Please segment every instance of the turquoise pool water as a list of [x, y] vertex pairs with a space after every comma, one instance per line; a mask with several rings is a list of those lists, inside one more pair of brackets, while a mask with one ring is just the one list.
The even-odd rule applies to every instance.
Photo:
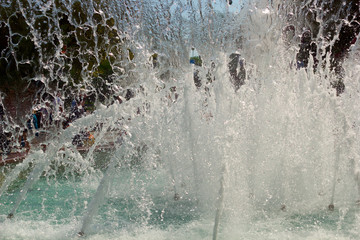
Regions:
[[[190, 193], [182, 196], [179, 200], [174, 200], [173, 190], [169, 185], [169, 176], [162, 168], [146, 169], [139, 166], [117, 168], [110, 185], [107, 196], [95, 216], [87, 234], [82, 238], [90, 239], [211, 239], [215, 215], [215, 208], [209, 208], [210, 203], [201, 202]], [[104, 164], [99, 163], [95, 173], [90, 177], [81, 176], [65, 177], [61, 176], [51, 177], [42, 176], [29, 190], [12, 219], [6, 219], [7, 215], [11, 210], [25, 183], [26, 172], [22, 174], [22, 178], [16, 180], [0, 198], [0, 239], [79, 239], [78, 233], [81, 227], [84, 215], [102, 177]], [[360, 210], [356, 204], [348, 202], [336, 208], [333, 212], [327, 210], [326, 206], [315, 209], [311, 208], [305, 211], [290, 209], [283, 211], [277, 208], [253, 208], [241, 216], [234, 214], [238, 210], [236, 206], [229, 206], [225, 207], [220, 223], [218, 239], [358, 239], [360, 232], [359, 224]]]

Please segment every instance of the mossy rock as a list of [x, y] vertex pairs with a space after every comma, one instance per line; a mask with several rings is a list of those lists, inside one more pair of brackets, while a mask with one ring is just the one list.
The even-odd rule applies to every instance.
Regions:
[[17, 13], [10, 17], [9, 19], [9, 23], [11, 30], [13, 33], [17, 33], [23, 36], [27, 36], [28, 35], [30, 31], [25, 19], [21, 14], [22, 13], [17, 12]]
[[72, 54], [74, 56], [76, 56], [75, 51], [81, 47], [79, 46], [76, 38], [75, 33], [71, 33], [71, 34], [63, 39], [63, 42], [66, 47], [66, 51], [65, 52], [67, 55]]
[[[32, 11], [32, 9], [30, 5], [28, 0], [19, 0], [20, 5], [21, 3], [22, 8], [30, 12]], [[16, 2], [15, 4], [17, 5], [17, 2], [17, 1], [12, 1], [15, 2]], [[18, 6], [15, 7], [19, 8], [18, 7]]]
[[79, 47], [78, 49], [77, 47], [75, 51], [73, 51], [73, 58], [75, 58], [79, 56], [80, 55], [79, 51]]
[[76, 1], [72, 6], [72, 11], [73, 17], [76, 23], [82, 25], [80, 24], [84, 24], [87, 20], [87, 16], [84, 12], [83, 7], [81, 3], [82, 2]]
[[133, 52], [132, 53], [131, 49], [128, 49], [129, 56], [128, 56], [130, 61], [132, 61], [133, 60], [135, 56]]
[[55, 6], [57, 10], [67, 11], [67, 9], [65, 5], [63, 4], [62, 0], [54, 0]]
[[82, 28], [76, 28], [76, 36], [78, 41], [82, 42], [86, 42], [87, 38], [86, 40], [85, 34], [85, 30]]
[[19, 72], [22, 79], [29, 79], [33, 77], [35, 77], [36, 71], [37, 70], [34, 65], [35, 64], [25, 63], [19, 63], [18, 66], [18, 72]]
[[6, 70], [8, 63], [6, 59], [4, 58], [0, 58], [0, 76], [2, 76], [0, 82], [1, 82], [0, 86], [0, 90], [4, 89], [2, 88], [4, 84], [4, 82], [7, 82], [8, 80], [8, 79], [7, 75]]
[[98, 24], [102, 22], [103, 20], [102, 16], [98, 13], [94, 13], [93, 15], [93, 19], [96, 24]]
[[87, 70], [89, 71], [93, 71], [95, 67], [96, 63], [97, 65], [97, 60], [95, 56], [92, 54], [87, 53], [87, 54], [84, 55], [84, 58], [87, 64]]
[[1, 87], [7, 87], [11, 89], [16, 90], [22, 91], [24, 87], [28, 86], [27, 85], [27, 81], [25, 81], [22, 77], [21, 79], [20, 73], [18, 70], [18, 66], [16, 65], [14, 57], [11, 55], [9, 58], [7, 63], [3, 62], [5, 63], [5, 75], [2, 75], [2, 81], [1, 81], [3, 86]]
[[6, 20], [7, 18], [8, 20], [8, 13], [7, 8], [3, 7], [0, 7], [0, 19]]
[[0, 56], [4, 55], [3, 54], [3, 51], [9, 47], [9, 29], [7, 25], [3, 22], [0, 22]]
[[107, 26], [111, 27], [110, 28], [114, 26], [115, 25], [115, 21], [114, 18], [111, 18], [106, 21]]
[[71, 71], [70, 69], [70, 74], [75, 84], [80, 84], [78, 83], [82, 82], [82, 77], [81, 75], [82, 71], [82, 67], [83, 67], [81, 62], [80, 62], [78, 58], [74, 58], [72, 64]]
[[113, 64], [117, 62], [118, 58], [118, 56], [122, 55], [122, 50], [120, 46], [121, 45], [116, 45], [112, 47], [110, 51], [112, 53], [108, 55], [110, 55], [110, 62]]
[[[102, 59], [99, 65], [96, 70], [92, 74], [92, 76], [97, 78], [101, 76], [102, 78], [106, 77], [105, 78], [110, 75], [113, 74], [113, 70], [111, 65], [108, 59], [104, 58], [105, 59]], [[96, 79], [95, 83], [97, 81]]]
[[93, 30], [91, 26], [87, 26], [85, 29], [85, 31], [84, 35], [86, 39], [86, 40], [91, 41], [92, 41], [93, 44], [94, 42]]
[[59, 19], [59, 24], [61, 31], [62, 35], [67, 35], [71, 32], [75, 31], [75, 27], [69, 22], [68, 18], [65, 14], [61, 13], [60, 20]]
[[40, 48], [42, 52], [43, 60], [43, 61], [47, 61], [53, 59], [55, 54], [56, 54], [57, 48], [52, 41], [48, 41], [50, 42], [45, 42], [41, 43]]
[[99, 5], [101, 4], [101, 0], [94, 0], [95, 3]]
[[85, 52], [89, 50], [95, 50], [95, 38], [94, 40], [92, 29], [89, 27], [81, 27], [83, 28], [78, 28], [76, 29], [76, 33], [78, 41], [78, 44], [80, 44], [82, 48], [81, 52]]
[[57, 37], [56, 33], [54, 33], [52, 34], [53, 38], [53, 43], [55, 46], [59, 46], [60, 44], [60, 42], [58, 36]]
[[112, 45], [116, 45], [121, 43], [121, 39], [117, 30], [116, 29], [112, 29], [109, 33], [108, 36], [109, 41], [110, 39], [110, 44]]
[[34, 25], [35, 28], [41, 36], [41, 38], [46, 39], [49, 33], [49, 27], [50, 21], [47, 16], [42, 16], [37, 18], [36, 19]]
[[[108, 78], [96, 77], [92, 79], [92, 84], [93, 86], [96, 90], [98, 98], [99, 101], [106, 104], [106, 102], [111, 93], [111, 89], [108, 84], [109, 80]], [[110, 98], [109, 99], [110, 101]]]
[[107, 76], [113, 73], [112, 67], [108, 59], [103, 59], [100, 63], [100, 64], [98, 68], [102, 76], [103, 75]]
[[155, 68], [159, 66], [158, 59], [158, 55], [159, 54], [155, 53], [153, 55], [152, 54], [150, 59], [152, 60], [153, 67]]
[[22, 36], [18, 34], [14, 34], [11, 36], [11, 40], [12, 44], [19, 44], [19, 43], [23, 37], [24, 36]]
[[106, 26], [101, 25], [103, 24], [98, 24], [97, 26], [96, 33], [101, 36], [102, 35], [104, 35], [106, 30], [107, 30]]
[[38, 53], [36, 49], [35, 45], [30, 37], [23, 37], [18, 45], [15, 49], [17, 53], [17, 60], [30, 60], [34, 59], [38, 57]]
[[[109, 6], [100, 0], [95, 0], [91, 3], [95, 9], [92, 20], [95, 25], [87, 26], [90, 16], [87, 12], [90, 3], [77, 0], [72, 1], [54, 0], [54, 4], [44, 11], [41, 7], [46, 1], [41, 1], [35, 5], [26, 0], [9, 1], [9, 5], [2, 4], [0, 11], [0, 65], [1, 83], [5, 81], [10, 86], [18, 93], [25, 89], [31, 79], [41, 74], [48, 80], [49, 88], [54, 90], [66, 88], [73, 89], [84, 83], [83, 78], [96, 78], [96, 86], [101, 86], [99, 91], [103, 94], [109, 91], [107, 83], [112, 82], [110, 77], [113, 73], [113, 63], [121, 68], [120, 58], [122, 54], [121, 37], [120, 32], [116, 28], [116, 19], [109, 14]], [[40, 46], [34, 44], [34, 37], [41, 37]], [[34, 24], [35, 33], [31, 32], [27, 22]], [[133, 60], [134, 54], [129, 50], [129, 59]], [[14, 50], [14, 54], [10, 54], [10, 49]], [[10, 38], [10, 30], [14, 33]], [[47, 68], [50, 64], [54, 68]], [[93, 36], [97, 34], [97, 39]], [[107, 95], [103, 95], [104, 100]]]

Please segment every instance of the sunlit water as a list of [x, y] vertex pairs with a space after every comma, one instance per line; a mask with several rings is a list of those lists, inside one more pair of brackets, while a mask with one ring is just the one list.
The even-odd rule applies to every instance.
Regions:
[[[296, 37], [289, 42], [285, 42], [281, 31], [287, 24], [286, 9], [294, 6], [285, 4], [281, 10], [275, 1], [238, 2], [231, 6], [210, 1], [185, 2], [158, 1], [127, 1], [104, 10], [113, 13], [119, 28], [128, 41], [123, 43], [123, 54], [129, 48], [136, 55], [132, 61], [121, 59], [122, 74], [113, 76], [113, 86], [133, 88], [135, 97], [120, 104], [116, 102], [107, 106], [99, 104], [94, 112], [75, 121], [66, 130], [60, 130], [49, 139], [46, 153], [34, 149], [22, 164], [2, 168], [2, 186], [0, 190], [0, 239], [77, 239], [80, 231], [85, 239], [358, 239], [360, 235], [360, 213], [356, 202], [359, 198], [357, 177], [359, 156], [359, 87], [358, 43], [354, 44], [343, 64], [346, 90], [339, 98], [329, 83], [336, 78], [326, 65], [314, 73], [310, 59], [309, 68], [296, 69], [296, 54], [299, 46]], [[89, 151], [81, 154], [71, 144], [72, 137], [82, 129], [94, 127], [99, 122], [103, 126], [95, 135], [96, 142]], [[230, 53], [239, 52], [245, 63], [246, 75], [245, 82], [236, 92], [231, 82], [228, 66]], [[189, 64], [192, 46], [203, 59], [201, 67]], [[125, 5], [129, 7], [130, 24], [114, 12]], [[95, 146], [114, 141], [116, 145], [110, 150], [95, 153]], [[197, 89], [194, 83], [194, 71], [198, 72], [203, 85]], [[155, 52], [159, 55], [159, 67], [154, 67], [151, 58]], [[85, 77], [85, 87], [92, 88], [91, 81]], [[93, 73], [85, 68], [82, 74], [89, 77]], [[330, 203], [335, 205], [334, 211], [327, 210]], [[87, 22], [88, 27], [95, 28], [92, 22]], [[13, 213], [13, 218], [7, 219], [8, 213]], [[176, 97], [171, 87], [176, 87]], [[128, 133], [120, 136], [120, 130]], [[94, 52], [94, 58], [101, 58]]]

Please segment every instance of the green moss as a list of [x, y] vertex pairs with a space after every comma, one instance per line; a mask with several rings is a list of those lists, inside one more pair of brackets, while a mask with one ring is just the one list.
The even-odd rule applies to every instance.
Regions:
[[104, 59], [100, 62], [99, 69], [102, 75], [109, 75], [113, 73], [112, 66], [111, 67], [110, 63], [108, 59]]
[[102, 77], [106, 77], [112, 74], [113, 74], [113, 70], [111, 65], [108, 59], [107, 58], [103, 58], [105, 59], [102, 59], [99, 65], [96, 70], [96, 71], [93, 72], [92, 76], [97, 77], [101, 76]]

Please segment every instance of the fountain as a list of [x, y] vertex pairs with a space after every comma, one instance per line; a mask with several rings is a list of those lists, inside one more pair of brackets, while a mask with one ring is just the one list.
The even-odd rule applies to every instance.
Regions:
[[[356, 103], [360, 96], [359, 59], [359, 4], [348, 0], [343, 4], [336, 1], [245, 1], [180, 0], [70, 1], [62, 0], [46, 1], [2, 0], [0, 6], [0, 57], [1, 87], [1, 132], [12, 138], [9, 146], [2, 145], [0, 181], [0, 239], [236, 239], [355, 239], [359, 237], [360, 166], [358, 142], [360, 109]], [[21, 147], [17, 141], [24, 129], [28, 129], [27, 141], [30, 145]]]

